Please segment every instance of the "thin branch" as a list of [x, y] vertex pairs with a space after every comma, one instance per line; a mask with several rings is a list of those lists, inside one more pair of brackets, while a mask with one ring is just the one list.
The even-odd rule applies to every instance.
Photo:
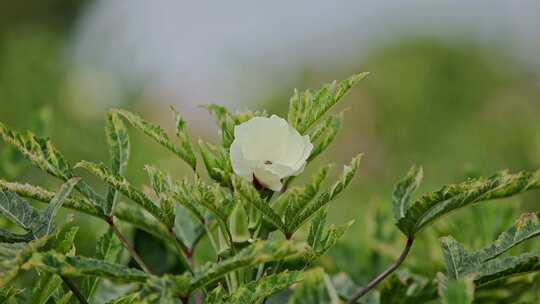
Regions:
[[119, 230], [117, 226], [115, 224], [112, 216], [107, 218], [107, 222], [111, 228], [113, 232], [123, 244], [125, 248], [129, 251], [130, 254], [135, 260], [142, 269], [142, 270], [148, 274], [152, 274], [152, 273], [144, 262], [143, 260], [132, 245], [127, 239]]
[[202, 298], [202, 294], [201, 291], [197, 291], [199, 292], [196, 292], [195, 297], [195, 303], [198, 304], [202, 304], [203, 302]]
[[185, 268], [192, 274], [194, 273], [194, 269], [193, 269], [190, 261], [189, 260], [190, 251], [176, 235], [172, 230], [173, 229], [169, 229], [169, 233], [171, 234], [172, 238], [174, 241], [174, 245], [178, 251], [180, 259], [180, 261]]
[[81, 304], [88, 304], [88, 301], [87, 301], [82, 293], [79, 288], [74, 281], [67, 277], [63, 275], [60, 275], [63, 281], [69, 288]]
[[385, 270], [370, 281], [366, 286], [361, 288], [356, 291], [352, 297], [348, 300], [347, 304], [352, 304], [356, 302], [356, 300], [368, 293], [372, 289], [376, 286], [389, 275], [393, 272], [401, 265], [408, 255], [414, 241], [414, 237], [408, 237], [406, 243], [405, 247], [402, 252], [398, 259]]
[[212, 229], [209, 226], [208, 222], [206, 220], [203, 224], [206, 234], [213, 249], [216, 254], [216, 257], [219, 253], [219, 249], [217, 243], [214, 238], [212, 233]]
[[[188, 248], [186, 254], [188, 261], [188, 263], [191, 268], [191, 269], [195, 269], [194, 252], [194, 248]], [[198, 291], [195, 291], [194, 295], [195, 297], [195, 303], [198, 304], [202, 304], [201, 290]], [[187, 303], [189, 302], [184, 302]]]

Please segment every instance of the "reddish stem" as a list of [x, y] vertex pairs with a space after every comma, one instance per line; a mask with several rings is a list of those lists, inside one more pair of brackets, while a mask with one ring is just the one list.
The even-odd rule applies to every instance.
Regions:
[[368, 293], [372, 289], [376, 286], [383, 280], [400, 266], [407, 257], [412, 246], [414, 241], [414, 235], [407, 238], [405, 247], [402, 252], [398, 259], [385, 270], [370, 281], [365, 287], [361, 288], [355, 292], [353, 296], [348, 300], [347, 304], [352, 304], [356, 302], [356, 300]]

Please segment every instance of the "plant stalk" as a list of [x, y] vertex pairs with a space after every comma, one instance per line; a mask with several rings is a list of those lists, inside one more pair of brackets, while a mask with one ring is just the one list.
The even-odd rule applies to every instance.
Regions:
[[111, 216], [106, 219], [106, 220], [113, 232], [119, 239], [123, 244], [125, 248], [129, 251], [130, 254], [135, 260], [141, 268], [142, 270], [148, 274], [152, 274], [152, 273], [144, 262], [140, 255], [137, 253], [135, 249], [127, 239], [119, 230], [117, 226], [115, 225], [114, 220], [112, 216]]
[[69, 288], [81, 304], [88, 304], [88, 301], [87, 301], [82, 293], [79, 288], [74, 281], [67, 277], [63, 275], [60, 275], [60, 276], [63, 281]]
[[189, 260], [190, 251], [174, 233], [172, 230], [169, 230], [174, 241], [174, 244], [179, 253], [180, 261], [185, 268], [192, 274], [194, 273], [194, 268], [193, 270], [192, 264]]
[[366, 294], [372, 289], [376, 286], [399, 267], [407, 257], [412, 246], [414, 241], [414, 236], [409, 236], [407, 239], [406, 244], [401, 254], [395, 262], [393, 263], [386, 269], [374, 278], [364, 287], [358, 289], [348, 301], [347, 304], [352, 304], [356, 302], [356, 300], [360, 298]]
[[214, 238], [211, 229], [207, 226], [209, 226], [207, 222], [203, 223], [203, 224], [206, 234], [213, 249], [216, 254], [216, 257], [219, 253], [219, 249], [217, 244]]

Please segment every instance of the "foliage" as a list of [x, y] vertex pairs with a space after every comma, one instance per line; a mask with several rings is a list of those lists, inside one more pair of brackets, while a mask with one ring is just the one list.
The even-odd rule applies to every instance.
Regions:
[[[118, 292], [108, 297], [110, 303], [223, 303], [262, 303], [276, 301], [292, 303], [416, 303], [488, 303], [494, 299], [502, 303], [512, 298], [529, 300], [526, 290], [536, 281], [534, 274], [540, 270], [540, 252], [527, 249], [516, 255], [515, 248], [540, 234], [539, 213], [524, 213], [494, 241], [477, 250], [468, 250], [451, 236], [440, 238], [446, 273], [415, 273], [407, 269], [396, 270], [404, 262], [417, 239], [442, 218], [455, 211], [540, 188], [540, 171], [511, 173], [503, 171], [488, 177], [476, 177], [415, 197], [423, 179], [423, 168], [414, 165], [394, 189], [391, 205], [396, 226], [406, 239], [404, 252], [388, 254], [398, 259], [387, 270], [361, 287], [346, 273], [335, 274], [321, 266], [321, 259], [339, 242], [354, 221], [336, 226], [327, 223], [330, 203], [350, 185], [359, 168], [362, 154], [355, 155], [334, 183], [327, 185], [332, 166], [323, 164], [305, 185], [293, 185], [294, 177], [285, 178], [283, 192], [276, 193], [233, 174], [229, 152], [236, 126], [256, 116], [267, 116], [266, 112], [232, 112], [219, 105], [208, 105], [207, 109], [216, 119], [221, 137], [221, 143], [213, 144], [199, 140], [197, 146], [192, 145], [183, 117], [173, 109], [177, 145], [161, 126], [148, 122], [138, 114], [115, 108], [107, 114], [105, 132], [110, 156], [109, 167], [105, 163], [82, 160], [72, 164], [49, 139], [31, 132], [18, 132], [0, 123], [0, 134], [4, 141], [38, 168], [64, 183], [55, 193], [45, 187], [0, 179], [0, 214], [16, 228], [0, 229], [0, 298], [3, 302], [64, 303], [104, 298], [104, 286], [109, 285]], [[344, 112], [326, 115], [350, 89], [368, 74], [362, 73], [339, 82], [334, 82], [317, 91], [295, 92], [290, 101], [288, 122], [302, 134], [308, 134], [315, 147], [308, 159], [308, 165], [328, 148], [342, 127]], [[139, 187], [125, 175], [132, 151], [139, 147], [131, 140], [126, 123], [150, 138], [185, 162], [191, 171], [181, 180], [153, 164], [144, 166], [151, 187]], [[96, 243], [96, 254], [90, 257], [78, 254], [74, 245], [77, 228], [69, 224], [59, 224], [57, 215], [61, 206], [104, 221], [109, 227]], [[134, 246], [126, 231], [133, 226], [157, 238], [180, 266], [175, 272], [161, 273], [150, 267], [144, 257], [144, 248]], [[36, 287], [30, 293], [19, 290], [17, 282], [25, 270], [38, 273]], [[104, 197], [91, 182], [77, 177], [78, 170], [83, 170], [105, 183], [107, 190]], [[195, 256], [203, 246], [210, 246], [214, 253], [205, 264]], [[43, 211], [23, 198], [47, 203]], [[508, 296], [489, 294], [492, 290], [504, 290]], [[198, 151], [204, 166], [198, 166]]]
[[[216, 118], [222, 139], [220, 145], [199, 141], [198, 147], [209, 179], [205, 178], [197, 166], [196, 150], [192, 145], [182, 116], [173, 109], [178, 145], [174, 143], [164, 129], [127, 110], [113, 109], [107, 114], [105, 132], [110, 154], [110, 166], [97, 162], [82, 160], [72, 165], [49, 139], [40, 137], [29, 131], [20, 133], [0, 123], [0, 135], [36, 167], [65, 183], [56, 193], [36, 185], [0, 180], [2, 192], [1, 213], [21, 228], [25, 233], [1, 229], [3, 274], [2, 285], [10, 284], [22, 270], [36, 271], [39, 275], [38, 287], [30, 296], [33, 302], [40, 303], [98, 299], [101, 288], [107, 284], [137, 286], [116, 296], [110, 303], [170, 303], [199, 301], [203, 296], [208, 303], [260, 303], [304, 280], [326, 274], [320, 269], [313, 271], [309, 270], [345, 233], [353, 222], [337, 227], [326, 223], [328, 205], [350, 184], [360, 165], [360, 155], [354, 157], [337, 181], [326, 189], [324, 185], [331, 166], [326, 166], [304, 187], [293, 186], [281, 194], [258, 188], [233, 173], [229, 156], [229, 148], [234, 138], [234, 127], [256, 116], [268, 116], [265, 112], [231, 112], [221, 106], [211, 105], [206, 107]], [[335, 138], [342, 125], [343, 113], [323, 117], [365, 74], [359, 74], [348, 79], [325, 86], [314, 94], [296, 92], [291, 101], [289, 122], [302, 133], [310, 134], [315, 147], [308, 161], [321, 154]], [[132, 149], [138, 149], [131, 140], [126, 122], [186, 162], [195, 174], [179, 181], [155, 165], [145, 165], [152, 190], [137, 187], [125, 175]], [[110, 227], [97, 241], [95, 256], [90, 257], [77, 255], [73, 244], [75, 233], [63, 233], [66, 240], [49, 245], [60, 234], [53, 220], [62, 206], [102, 220]], [[183, 267], [180, 273], [154, 273], [123, 232], [127, 225], [134, 226], [158, 237]], [[76, 176], [80, 168], [106, 183], [107, 191], [104, 197], [88, 182]], [[216, 258], [205, 263], [197, 263], [194, 255], [203, 240], [211, 245]], [[40, 211], [21, 198], [28, 198], [48, 204], [44, 211]], [[28, 297], [14, 289], [8, 289], [1, 295], [7, 298]], [[307, 243], [297, 240], [297, 234], [305, 225], [309, 230]], [[121, 257], [122, 251], [129, 255], [133, 264], [128, 264]], [[288, 187], [292, 182], [290, 178], [284, 181]]]
[[[416, 291], [422, 290], [421, 294], [428, 295], [421, 301], [428, 301], [433, 299], [434, 290], [437, 289], [443, 303], [473, 303], [476, 288], [479, 292], [491, 283], [540, 270], [538, 262], [538, 252], [529, 252], [516, 256], [502, 256], [508, 250], [540, 234], [538, 215], [534, 213], [527, 213], [520, 216], [514, 225], [501, 233], [495, 242], [475, 252], [466, 251], [463, 245], [454, 240], [451, 236], [441, 238], [440, 242], [442, 249], [447, 272], [447, 276], [439, 274], [435, 280], [436, 284], [423, 284], [415, 287]], [[413, 166], [402, 180], [396, 184], [392, 198], [394, 218], [397, 226], [406, 236], [408, 240], [406, 248], [402, 254], [403, 259], [407, 256], [409, 250], [418, 234], [439, 219], [454, 210], [478, 203], [511, 196], [540, 187], [540, 171], [511, 174], [505, 171], [497, 173], [488, 178], [474, 178], [461, 183], [444, 186], [439, 190], [422, 195], [418, 200], [411, 198], [422, 182], [423, 172], [421, 167]], [[411, 300], [418, 301], [405, 283], [407, 292], [399, 297], [399, 288], [390, 288], [391, 299], [386, 299], [384, 303], [406, 303]], [[402, 278], [397, 282], [406, 282]], [[387, 288], [383, 286], [382, 292]]]

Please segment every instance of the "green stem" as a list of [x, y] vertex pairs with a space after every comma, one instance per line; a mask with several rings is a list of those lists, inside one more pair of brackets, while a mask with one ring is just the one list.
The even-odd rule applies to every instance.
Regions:
[[264, 271], [265, 265], [266, 264], [260, 264], [257, 271], [255, 279], [255, 281], [258, 281], [262, 276]]
[[225, 277], [225, 281], [227, 286], [227, 289], [230, 293], [232, 290], [232, 286], [231, 275], [229, 274], [228, 273]]
[[182, 242], [176, 236], [172, 230], [168, 232], [170, 232], [172, 237], [174, 240], [174, 244], [179, 253], [180, 260], [183, 266], [192, 274], [194, 273], [194, 270], [189, 260], [190, 250], [184, 246]]
[[113, 232], [118, 238], [129, 252], [130, 254], [141, 268], [143, 271], [149, 274], [153, 274], [144, 262], [140, 255], [138, 254], [133, 246], [121, 232], [115, 224], [112, 216], [111, 216], [106, 219]]
[[213, 236], [212, 232], [207, 223], [203, 223], [203, 226], [205, 230], [207, 236], [216, 255], [219, 254], [219, 249], [217, 244]]

